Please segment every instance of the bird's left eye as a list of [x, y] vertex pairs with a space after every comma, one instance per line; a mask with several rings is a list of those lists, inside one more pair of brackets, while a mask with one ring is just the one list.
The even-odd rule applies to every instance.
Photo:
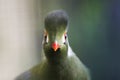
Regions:
[[67, 35], [68, 34], [64, 33], [63, 40], [62, 38], [64, 45], [66, 43]]
[[65, 32], [64, 35], [65, 41], [67, 38], [67, 34]]

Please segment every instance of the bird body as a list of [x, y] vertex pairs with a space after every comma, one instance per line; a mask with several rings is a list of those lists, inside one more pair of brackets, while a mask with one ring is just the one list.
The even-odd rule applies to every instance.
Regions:
[[44, 59], [41, 62], [41, 63], [29, 70], [25, 72], [16, 78], [16, 80], [90, 80], [89, 75], [89, 74], [88, 70], [75, 54], [72, 50], [69, 44], [67, 36], [67, 30], [68, 18], [67, 14], [63, 11], [62, 10], [58, 10], [50, 13], [48, 15], [45, 19], [45, 28], [44, 33], [43, 46], [42, 51], [44, 55]]

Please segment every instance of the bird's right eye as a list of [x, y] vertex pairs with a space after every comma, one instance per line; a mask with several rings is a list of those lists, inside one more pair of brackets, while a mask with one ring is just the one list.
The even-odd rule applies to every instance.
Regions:
[[47, 39], [47, 35], [44, 36], [44, 40], [46, 43]]
[[47, 32], [44, 32], [44, 42], [47, 43], [48, 43], [48, 36]]

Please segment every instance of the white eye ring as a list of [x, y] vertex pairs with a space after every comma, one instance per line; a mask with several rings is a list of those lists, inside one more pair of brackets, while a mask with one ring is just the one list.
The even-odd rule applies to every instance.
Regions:
[[66, 42], [67, 34], [65, 32], [62, 37], [62, 42], [65, 43]]

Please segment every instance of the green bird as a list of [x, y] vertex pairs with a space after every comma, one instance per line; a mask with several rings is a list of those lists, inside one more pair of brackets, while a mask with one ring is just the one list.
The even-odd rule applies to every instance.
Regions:
[[44, 54], [44, 57], [42, 61], [38, 65], [23, 73], [14, 80], [90, 80], [89, 72], [88, 70], [75, 54], [72, 50], [69, 44], [68, 39], [67, 33], [68, 29], [68, 16], [65, 11], [61, 10], [56, 10], [49, 13], [48, 14], [45, 18], [44, 23], [44, 37], [43, 41], [42, 54]]

